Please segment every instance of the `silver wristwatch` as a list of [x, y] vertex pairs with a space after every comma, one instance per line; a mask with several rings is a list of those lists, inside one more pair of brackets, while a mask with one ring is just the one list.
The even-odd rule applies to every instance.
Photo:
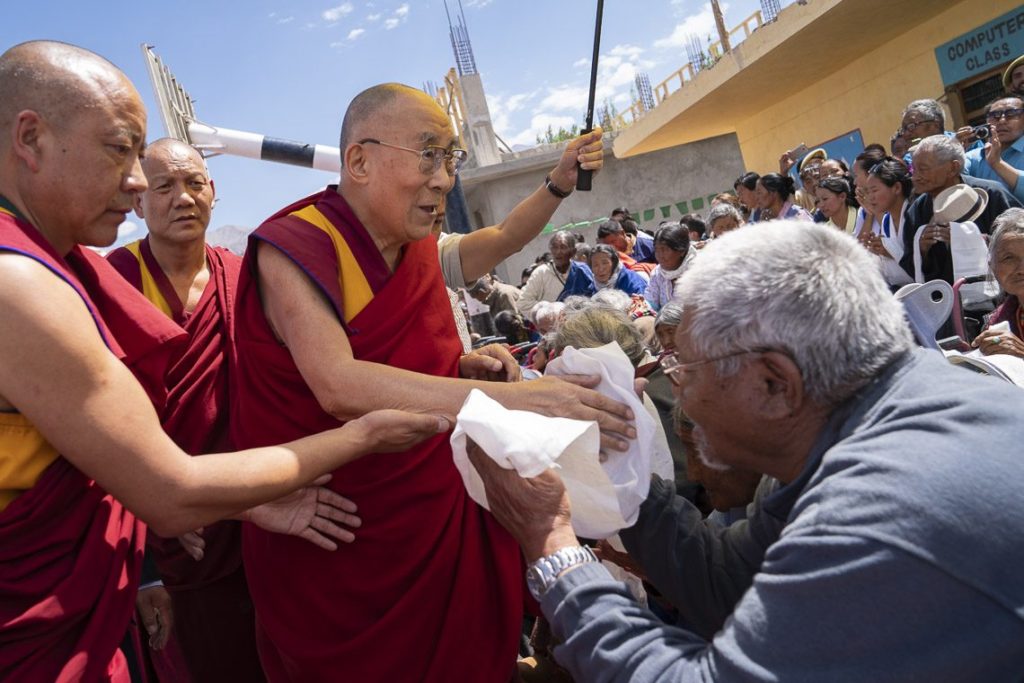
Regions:
[[559, 550], [549, 555], [540, 558], [531, 563], [527, 569], [526, 576], [528, 588], [535, 599], [540, 600], [556, 581], [560, 574], [566, 570], [584, 563], [599, 562], [599, 560], [591, 549], [585, 546], [571, 546]]

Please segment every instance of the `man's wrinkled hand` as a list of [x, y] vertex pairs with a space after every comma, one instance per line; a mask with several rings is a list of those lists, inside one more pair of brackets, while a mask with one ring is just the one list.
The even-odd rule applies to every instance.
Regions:
[[567, 144], [555, 169], [551, 172], [550, 177], [555, 186], [566, 191], [571, 191], [576, 185], [579, 167], [597, 173], [603, 166], [603, 129], [598, 125], [591, 133], [584, 134], [574, 139]]
[[182, 545], [184, 549], [194, 560], [199, 561], [203, 559], [205, 548], [205, 541], [203, 537], [203, 527], [198, 528], [178, 537], [178, 541]]
[[162, 586], [153, 586], [139, 590], [137, 595], [136, 604], [142, 623], [148, 635], [149, 646], [154, 650], [162, 650], [166, 645], [173, 630], [173, 610], [170, 597], [166, 589]]
[[415, 413], [391, 409], [373, 411], [345, 424], [345, 429], [360, 432], [360, 441], [368, 446], [370, 452], [404, 452], [426, 439], [449, 430], [454, 420], [444, 416]]
[[246, 519], [266, 530], [276, 533], [296, 536], [327, 550], [336, 550], [338, 541], [349, 543], [356, 538], [351, 530], [361, 525], [361, 520], [355, 514], [357, 508], [354, 502], [325, 487], [332, 477], [329, 473], [315, 480], [311, 484], [277, 500], [251, 509], [246, 513]]
[[491, 513], [519, 544], [528, 563], [554, 552], [560, 548], [579, 544], [571, 527], [571, 504], [562, 480], [555, 470], [549, 468], [535, 478], [521, 478], [515, 470], [502, 468], [470, 439], [467, 443], [467, 453], [473, 466], [483, 481]]
[[515, 359], [504, 345], [495, 343], [484, 346], [461, 357], [459, 362], [460, 378], [488, 381], [517, 382], [522, 380], [522, 371]]

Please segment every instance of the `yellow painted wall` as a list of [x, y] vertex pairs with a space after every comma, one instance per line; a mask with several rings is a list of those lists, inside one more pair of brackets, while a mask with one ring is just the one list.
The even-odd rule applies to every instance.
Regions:
[[[915, 99], [941, 97], [944, 92], [934, 48], [1020, 6], [1019, 0], [968, 0], [938, 14], [902, 36], [878, 47], [812, 86], [793, 95], [737, 125], [737, 135], [746, 168], [760, 173], [777, 172], [779, 155], [803, 142], [810, 144], [825, 141], [857, 128], [861, 130], [865, 144], [880, 143], [888, 147], [890, 137], [900, 124], [900, 115], [906, 104]], [[849, 34], [836, 39], [870, 42], [870, 27], [850, 27]], [[807, 59], [828, 59], [828, 54], [808, 55]], [[794, 73], [800, 64], [793, 64]]]

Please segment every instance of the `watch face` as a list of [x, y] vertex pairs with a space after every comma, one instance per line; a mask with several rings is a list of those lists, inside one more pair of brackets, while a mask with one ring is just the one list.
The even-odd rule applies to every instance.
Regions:
[[526, 578], [528, 588], [535, 599], [540, 601], [545, 591], [543, 576], [541, 572], [535, 567], [532, 566], [527, 569]]

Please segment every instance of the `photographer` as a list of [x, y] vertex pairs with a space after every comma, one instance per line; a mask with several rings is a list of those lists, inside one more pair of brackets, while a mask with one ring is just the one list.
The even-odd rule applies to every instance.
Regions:
[[1024, 183], [1019, 181], [1024, 165], [1024, 100], [1017, 96], [1006, 96], [993, 101], [986, 109], [987, 132], [984, 127], [960, 129], [957, 136], [961, 141], [982, 137], [986, 131], [989, 137], [983, 147], [979, 146], [967, 152], [963, 173], [978, 178], [1000, 182], [1019, 200], [1024, 201]]

